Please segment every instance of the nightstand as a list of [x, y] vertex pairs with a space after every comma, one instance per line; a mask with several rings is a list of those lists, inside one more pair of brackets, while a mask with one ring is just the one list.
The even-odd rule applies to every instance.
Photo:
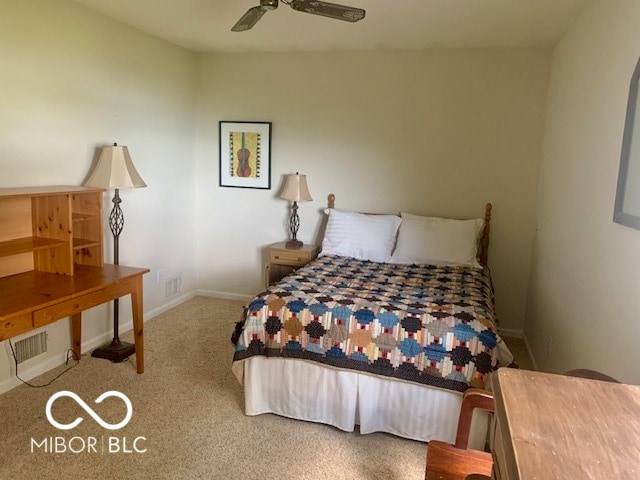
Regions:
[[266, 287], [276, 282], [295, 270], [305, 265], [315, 258], [318, 254], [320, 249], [319, 245], [307, 244], [298, 249], [289, 249], [285, 247], [285, 242], [279, 242], [268, 247], [268, 263], [266, 269]]

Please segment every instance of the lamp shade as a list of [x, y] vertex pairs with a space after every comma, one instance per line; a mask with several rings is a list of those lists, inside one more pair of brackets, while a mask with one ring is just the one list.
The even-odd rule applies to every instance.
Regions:
[[138, 173], [132, 161], [127, 147], [115, 144], [112, 146], [107, 146], [102, 148], [97, 164], [84, 184], [85, 186], [101, 188], [133, 188], [146, 187], [146, 185]]
[[306, 175], [301, 175], [297, 173], [295, 174], [290, 174], [286, 175], [283, 188], [279, 196], [289, 201], [301, 202], [312, 201], [312, 199], [307, 184]]

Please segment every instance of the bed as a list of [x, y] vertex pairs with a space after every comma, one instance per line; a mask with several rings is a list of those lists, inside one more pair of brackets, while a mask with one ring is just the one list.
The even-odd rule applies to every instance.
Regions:
[[[490, 273], [487, 264], [491, 213], [491, 204], [486, 205], [484, 218], [460, 220], [418, 216], [403, 212], [399, 215], [372, 215], [335, 209], [333, 194], [329, 197], [328, 220], [320, 256], [255, 297], [247, 306], [234, 335], [235, 348], [232, 369], [245, 390], [245, 414], [250, 415], [272, 413], [296, 419], [328, 424], [352, 432], [358, 424], [360, 433], [384, 432], [419, 441], [440, 440], [453, 444], [463, 391], [469, 388], [486, 388], [489, 376], [498, 366], [510, 364], [514, 359], [498, 335]], [[483, 446], [487, 419], [477, 418], [471, 445]]]

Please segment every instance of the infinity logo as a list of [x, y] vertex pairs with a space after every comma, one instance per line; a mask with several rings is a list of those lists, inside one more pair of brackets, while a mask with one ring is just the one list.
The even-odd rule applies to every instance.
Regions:
[[117, 397], [124, 401], [127, 408], [127, 412], [125, 418], [120, 422], [116, 424], [109, 424], [100, 418], [95, 411], [76, 394], [70, 391], [60, 391], [50, 397], [46, 405], [46, 416], [50, 423], [55, 427], [61, 430], [69, 430], [74, 428], [82, 422], [83, 418], [79, 417], [69, 424], [62, 424], [58, 422], [52, 417], [51, 410], [53, 404], [59, 397], [69, 397], [76, 401], [99, 425], [108, 430], [117, 430], [122, 428], [128, 424], [132, 416], [133, 410], [131, 402], [127, 396], [120, 392], [116, 391], [108, 391], [99, 396], [94, 402], [98, 404], [108, 397]]

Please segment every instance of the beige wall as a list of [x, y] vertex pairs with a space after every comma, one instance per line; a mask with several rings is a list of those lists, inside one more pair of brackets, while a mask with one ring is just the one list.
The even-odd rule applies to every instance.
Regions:
[[[149, 188], [122, 191], [125, 225], [120, 244], [120, 263], [152, 268], [152, 273], [144, 278], [145, 311], [150, 312], [165, 304], [163, 285], [155, 283], [155, 271], [161, 267], [166, 275], [183, 273], [183, 290], [195, 289], [195, 217], [194, 102], [197, 55], [96, 14], [72, 2], [43, 0], [3, 0], [0, 5], [0, 187], [37, 185], [80, 184], [90, 169], [97, 147], [114, 142], [129, 146], [134, 162]], [[70, 344], [69, 326], [65, 321], [49, 326], [49, 352], [20, 365], [21, 372], [59, 363]], [[84, 313], [83, 341], [110, 334], [111, 322], [107, 307], [103, 306]], [[11, 373], [7, 342], [3, 342], [0, 352], [0, 392], [6, 385]], [[131, 320], [128, 298], [121, 308], [123, 324]], [[111, 262], [112, 237], [107, 228], [106, 259]], [[105, 211], [110, 212], [112, 192], [105, 196]]]
[[[536, 223], [536, 194], [551, 51], [536, 49], [477, 50], [435, 50], [430, 52], [196, 55], [94, 13], [69, 1], [7, 0], [0, 5], [0, 90], [4, 96], [0, 115], [0, 186], [81, 184], [100, 145], [115, 141], [128, 146], [148, 189], [122, 192], [126, 223], [121, 245], [121, 262], [152, 268], [145, 278], [145, 312], [154, 312], [169, 304], [156, 280], [160, 268], [166, 277], [182, 273], [184, 292], [205, 291], [251, 296], [262, 288], [264, 245], [284, 239], [288, 204], [275, 197], [283, 174], [298, 171], [307, 174], [315, 201], [300, 205], [302, 241], [318, 241], [327, 193], [335, 192], [339, 207], [376, 212], [407, 212], [463, 217], [482, 216], [485, 201], [494, 202], [490, 263], [496, 285], [498, 313], [506, 329], [521, 330]], [[218, 187], [218, 120], [273, 121], [272, 189], [267, 191]], [[69, 344], [69, 326], [64, 321], [48, 328], [51, 349], [47, 357], [31, 360], [40, 366], [55, 363]], [[110, 335], [110, 316], [106, 306], [85, 313], [84, 339]], [[0, 390], [10, 377], [9, 355], [0, 355]], [[123, 322], [128, 322], [128, 301], [123, 302]], [[110, 193], [104, 197], [106, 210], [110, 210]], [[107, 230], [107, 260], [112, 242]], [[22, 371], [38, 366], [27, 362]]]
[[638, 320], [640, 309], [640, 231], [613, 223], [612, 219], [629, 83], [640, 52], [640, 2], [632, 0], [608, 0], [593, 3], [554, 51], [548, 111], [538, 199], [539, 223], [526, 325], [526, 334], [540, 370], [561, 372], [576, 368], [588, 368], [601, 371], [627, 382], [640, 383], [640, 372], [637, 367], [640, 362], [640, 324]]
[[[202, 56], [198, 104], [198, 271], [200, 288], [213, 291], [252, 294], [262, 288], [263, 246], [284, 239], [288, 204], [276, 196], [283, 174], [298, 171], [306, 174], [314, 201], [300, 205], [301, 226], [299, 238], [306, 242], [317, 240], [327, 195], [335, 192], [338, 207], [373, 212], [409, 212], [457, 217], [482, 216], [486, 201], [494, 204], [490, 261], [496, 288], [498, 314], [504, 328], [521, 330], [536, 223], [536, 194], [550, 62], [550, 50], [508, 49], [504, 50], [440, 50], [425, 52], [382, 53], [212, 54]], [[218, 120], [273, 121], [272, 190], [218, 188]]]

